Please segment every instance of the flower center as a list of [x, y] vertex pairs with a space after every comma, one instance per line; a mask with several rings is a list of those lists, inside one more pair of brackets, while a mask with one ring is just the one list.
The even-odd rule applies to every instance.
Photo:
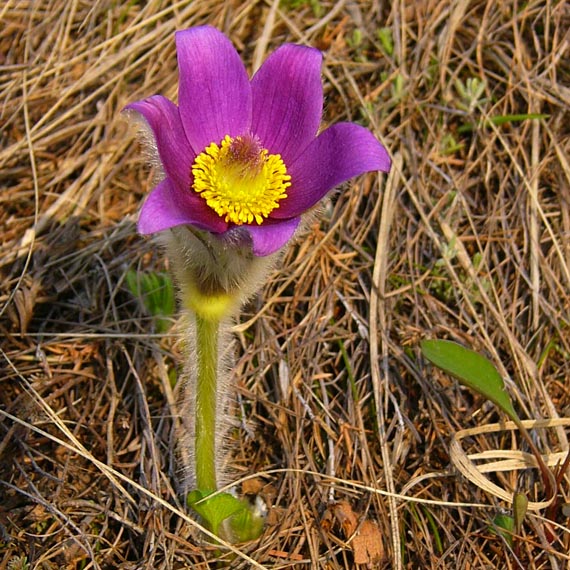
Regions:
[[262, 148], [258, 139], [251, 136], [238, 136], [233, 138], [226, 134], [220, 145], [212, 143], [201, 153], [197, 156], [192, 166], [192, 173], [194, 178], [193, 189], [205, 199], [208, 206], [227, 221], [238, 225], [256, 223], [261, 224], [275, 208], [279, 207], [278, 201], [287, 197], [285, 190], [292, 184], [285, 165], [279, 154], [269, 154], [267, 150]]

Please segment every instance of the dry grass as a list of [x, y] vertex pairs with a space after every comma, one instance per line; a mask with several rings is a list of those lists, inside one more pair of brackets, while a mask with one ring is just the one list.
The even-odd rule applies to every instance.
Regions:
[[[220, 2], [8, 0], [0, 7], [1, 223], [0, 568], [34, 568], [165, 569], [206, 568], [216, 552], [204, 546], [173, 493], [171, 414], [174, 398], [168, 378], [180, 358], [172, 335], [151, 335], [151, 323], [124, 285], [126, 270], [155, 271], [166, 263], [158, 250], [134, 231], [137, 208], [149, 190], [149, 172], [141, 167], [140, 153], [119, 112], [126, 103], [155, 93], [176, 96], [174, 29], [210, 22], [228, 33], [252, 68], [282, 41], [305, 42], [325, 50], [326, 121], [357, 120], [375, 130], [396, 160], [389, 180], [370, 175], [354, 182], [330, 202], [306, 238], [290, 249], [283, 267], [243, 314], [236, 376], [245, 428], [235, 434], [235, 465], [242, 476], [258, 475], [244, 490], [263, 494], [271, 508], [266, 532], [258, 543], [240, 546], [231, 566], [270, 568], [354, 568], [360, 530], [384, 550], [370, 567], [395, 569], [568, 568], [570, 536], [564, 514], [555, 512], [559, 526], [551, 534], [541, 512], [529, 513], [514, 542], [516, 552], [489, 526], [495, 516], [511, 507], [466, 480], [450, 466], [449, 445], [455, 431], [501, 420], [495, 408], [425, 365], [417, 346], [422, 337], [452, 338], [488, 355], [500, 369], [521, 415], [530, 418], [564, 417], [570, 407], [568, 313], [570, 306], [570, 5], [563, 0], [504, 1], [428, 0], [404, 2]], [[506, 489], [519, 488], [538, 500], [543, 490], [531, 471], [490, 475]], [[512, 433], [500, 432], [466, 442], [469, 452], [520, 447]], [[568, 450], [567, 431], [537, 439], [546, 451]], [[544, 112], [548, 118], [493, 124], [491, 117]], [[485, 83], [478, 102], [460, 95], [470, 77]], [[390, 28], [394, 50], [384, 50], [377, 31]], [[570, 501], [567, 474], [560, 486], [561, 501]]]

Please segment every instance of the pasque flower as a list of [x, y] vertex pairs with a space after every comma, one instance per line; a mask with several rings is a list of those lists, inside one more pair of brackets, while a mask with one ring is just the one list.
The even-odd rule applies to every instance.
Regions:
[[268, 256], [283, 247], [296, 231], [303, 214], [317, 204], [331, 189], [350, 178], [368, 171], [389, 171], [390, 159], [385, 149], [367, 129], [352, 123], [338, 123], [317, 134], [322, 117], [323, 95], [320, 72], [322, 56], [317, 49], [291, 44], [283, 45], [272, 54], [250, 80], [239, 55], [227, 37], [213, 27], [203, 26], [176, 32], [176, 43], [179, 71], [179, 89], [178, 106], [160, 94], [131, 104], [126, 108], [142, 115], [152, 132], [165, 176], [147, 198], [140, 213], [138, 228], [142, 234], [151, 234], [179, 226], [189, 226], [215, 235], [229, 243], [248, 241], [255, 257]]
[[179, 457], [182, 469], [181, 489], [187, 496], [188, 505], [201, 517], [211, 531], [230, 540], [247, 540], [258, 536], [264, 524], [260, 512], [227, 493], [215, 493], [225, 478], [224, 436], [232, 423], [229, 417], [231, 397], [231, 323], [241, 304], [265, 281], [278, 252], [295, 233], [305, 213], [312, 209], [332, 188], [354, 176], [369, 171], [388, 171], [391, 162], [385, 149], [366, 128], [350, 123], [339, 123], [318, 134], [322, 115], [321, 52], [311, 48], [288, 44], [277, 49], [250, 80], [241, 59], [229, 40], [216, 29], [206, 25], [175, 33], [179, 70], [178, 105], [159, 95], [127, 105], [127, 109], [143, 117], [149, 127], [164, 176], [145, 201], [137, 225], [142, 234], [161, 233], [177, 281], [184, 317], [186, 358], [180, 397]]

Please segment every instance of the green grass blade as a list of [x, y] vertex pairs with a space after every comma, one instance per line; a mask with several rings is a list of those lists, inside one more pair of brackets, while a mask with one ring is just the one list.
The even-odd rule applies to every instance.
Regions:
[[492, 124], [498, 126], [505, 124], [516, 122], [521, 122], [527, 120], [537, 120], [549, 118], [550, 115], [538, 113], [527, 113], [525, 114], [511, 114], [492, 117], [475, 124], [473, 123], [468, 123], [459, 127], [456, 131], [461, 134], [464, 133], [471, 132], [480, 127], [487, 127]]

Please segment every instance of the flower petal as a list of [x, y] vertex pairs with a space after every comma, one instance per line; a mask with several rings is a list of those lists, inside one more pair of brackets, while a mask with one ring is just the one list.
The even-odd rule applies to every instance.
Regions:
[[136, 111], [145, 119], [153, 133], [159, 156], [167, 176], [173, 178], [176, 184], [183, 188], [189, 188], [191, 168], [195, 155], [188, 142], [180, 118], [178, 107], [165, 97], [157, 95], [146, 99], [129, 104], [124, 109], [128, 111]]
[[272, 211], [270, 217], [276, 219], [290, 218], [298, 216], [313, 206], [329, 191], [341, 183], [353, 177], [369, 171], [389, 171], [391, 163], [388, 153], [379, 141], [366, 128], [350, 123], [339, 123], [327, 129], [314, 140], [288, 169], [292, 184], [287, 190], [288, 197], [279, 203], [279, 207]]
[[175, 32], [179, 72], [179, 102], [180, 114], [187, 137], [196, 154], [202, 152], [206, 146], [213, 142], [219, 143], [226, 135], [235, 136], [248, 130], [251, 122], [251, 90], [247, 73], [239, 55], [227, 37], [211, 26], [203, 26]]
[[263, 145], [271, 153], [280, 154], [286, 165], [293, 161], [304, 149], [316, 135], [322, 115], [323, 99], [321, 72], [322, 55], [319, 50], [297, 45], [288, 44], [277, 49], [263, 64], [252, 80], [251, 85], [253, 98], [252, 133], [259, 137]]
[[281, 222], [273, 223], [266, 221], [260, 226], [249, 225], [239, 227], [246, 230], [250, 235], [252, 242], [254, 255], [258, 257], [263, 257], [274, 253], [283, 247], [292, 237], [300, 222], [301, 218], [297, 217]]
[[227, 230], [228, 224], [207, 206], [206, 202], [195, 194], [180, 192], [170, 179], [166, 178], [154, 188], [145, 201], [141, 209], [138, 222], [138, 232], [144, 235], [159, 232], [180, 225], [189, 224], [214, 233], [221, 233]]

